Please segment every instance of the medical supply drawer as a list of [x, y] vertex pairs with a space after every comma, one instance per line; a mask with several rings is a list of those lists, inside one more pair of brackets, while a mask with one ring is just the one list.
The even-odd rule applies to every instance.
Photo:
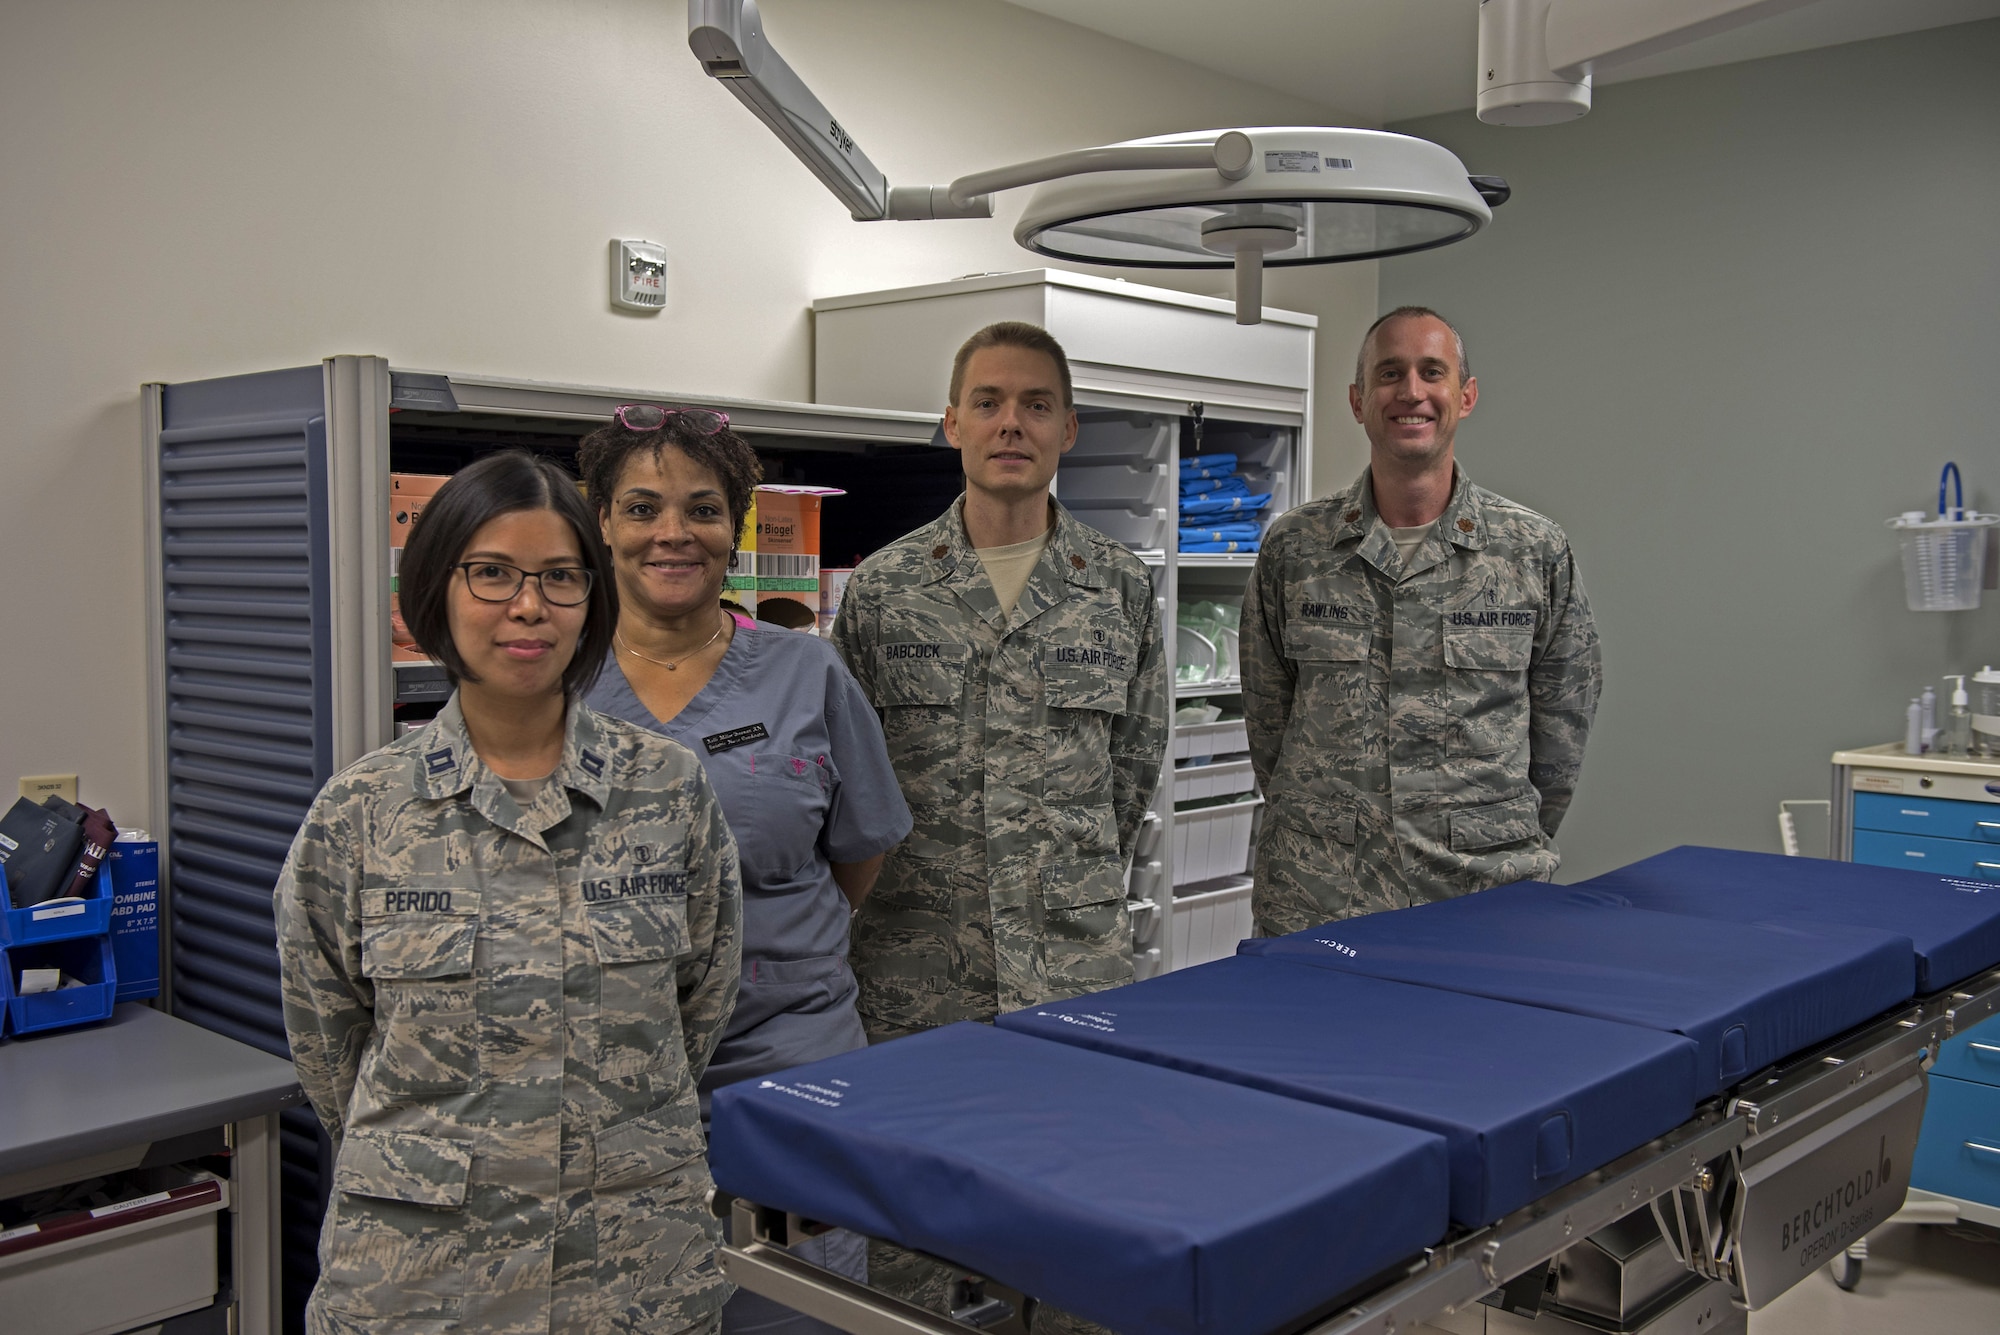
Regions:
[[132, 1175], [132, 1180], [149, 1179], [115, 1202], [58, 1216], [37, 1224], [0, 1231], [0, 1308], [6, 1329], [48, 1335], [110, 1335], [211, 1305], [219, 1291], [217, 1215], [228, 1207], [228, 1184], [207, 1172], [160, 1168]]
[[2000, 802], [1984, 802], [1947, 799], [1930, 799], [1871, 793], [1855, 793], [1852, 819], [1857, 830], [1895, 831], [1937, 838], [1984, 841], [2000, 847]]
[[2000, 1088], [1932, 1074], [1923, 1125], [1912, 1167], [1912, 1185], [1927, 1191], [2000, 1207]]
[[1934, 838], [1895, 832], [1856, 828], [1853, 834], [1852, 860], [1873, 865], [1913, 868], [1945, 875], [2000, 881], [2000, 847], [1967, 840]]
[[1989, 1019], [1952, 1038], [1943, 1044], [1931, 1074], [1991, 1086], [2000, 1086], [2000, 1015]]

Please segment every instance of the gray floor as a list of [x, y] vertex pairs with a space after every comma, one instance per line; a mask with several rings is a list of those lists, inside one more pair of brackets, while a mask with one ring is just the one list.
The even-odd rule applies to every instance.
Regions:
[[1749, 1331], [1753, 1335], [2000, 1335], [2000, 1231], [1897, 1224], [1881, 1230], [1870, 1239], [1870, 1252], [1855, 1292], [1842, 1292], [1824, 1267], [1761, 1312], [1750, 1314]]

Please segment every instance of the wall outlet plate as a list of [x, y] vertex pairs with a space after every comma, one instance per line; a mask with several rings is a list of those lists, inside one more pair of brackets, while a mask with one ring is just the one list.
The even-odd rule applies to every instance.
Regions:
[[656, 312], [664, 307], [667, 252], [663, 245], [638, 239], [618, 239], [611, 242], [612, 271], [611, 286], [613, 304], [619, 308], [649, 312]]
[[39, 805], [47, 796], [56, 795], [73, 804], [78, 801], [78, 776], [74, 774], [56, 775], [22, 776], [19, 780], [19, 794]]

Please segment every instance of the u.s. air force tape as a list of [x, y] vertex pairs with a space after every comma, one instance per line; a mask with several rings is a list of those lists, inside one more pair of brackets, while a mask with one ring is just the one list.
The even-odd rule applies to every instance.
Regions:
[[742, 745], [769, 738], [766, 726], [761, 722], [724, 731], [704, 737], [702, 741], [709, 754], [717, 754]]

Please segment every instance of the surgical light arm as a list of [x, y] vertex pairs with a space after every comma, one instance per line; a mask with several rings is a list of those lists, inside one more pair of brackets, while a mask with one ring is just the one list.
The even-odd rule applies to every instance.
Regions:
[[1252, 147], [1247, 135], [1229, 131], [1209, 143], [1091, 148], [961, 177], [950, 185], [892, 186], [765, 37], [755, 0], [689, 0], [689, 45], [709, 75], [723, 82], [861, 221], [984, 218], [993, 216], [992, 192], [1086, 172], [1213, 167], [1224, 180], [1241, 180], [1250, 170]]

